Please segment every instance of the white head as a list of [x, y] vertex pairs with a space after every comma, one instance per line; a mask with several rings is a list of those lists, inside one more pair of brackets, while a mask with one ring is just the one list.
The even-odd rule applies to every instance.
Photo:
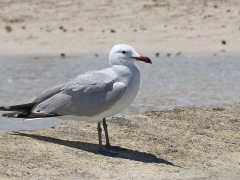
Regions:
[[111, 66], [116, 65], [129, 65], [134, 64], [134, 63], [136, 60], [143, 61], [147, 63], [152, 63], [150, 59], [148, 57], [139, 55], [135, 50], [134, 48], [128, 45], [127, 45], [124, 44], [114, 45], [110, 52], [109, 57], [109, 63]]

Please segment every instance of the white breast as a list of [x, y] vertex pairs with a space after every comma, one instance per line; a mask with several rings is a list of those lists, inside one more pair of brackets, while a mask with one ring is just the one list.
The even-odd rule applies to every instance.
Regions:
[[119, 70], [121, 73], [119, 81], [124, 83], [127, 85], [127, 89], [125, 95], [115, 104], [109, 109], [103, 113], [106, 117], [112, 116], [117, 114], [121, 112], [127, 108], [134, 100], [138, 92], [140, 83], [140, 75], [139, 71], [135, 65], [132, 65], [132, 66], [125, 67], [127, 66], [122, 67]]

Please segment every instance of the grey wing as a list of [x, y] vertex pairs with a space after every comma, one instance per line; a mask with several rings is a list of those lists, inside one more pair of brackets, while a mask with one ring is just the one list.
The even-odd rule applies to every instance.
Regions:
[[63, 85], [60, 85], [49, 89], [42, 92], [38, 95], [29, 101], [29, 103], [36, 102], [41, 102], [60, 92], [61, 92], [62, 86]]
[[114, 81], [114, 78], [110, 76], [105, 74], [98, 71], [91, 72], [93, 73], [88, 72], [84, 74], [80, 75], [64, 84], [64, 85], [62, 88], [62, 90], [67, 91], [75, 91], [87, 93], [99, 91], [106, 89], [109, 86], [113, 85]]
[[81, 75], [71, 80], [63, 85], [62, 91], [45, 100], [34, 107], [34, 112], [52, 114], [65, 115], [88, 116], [93, 116], [105, 111], [114, 105], [117, 101], [123, 97], [126, 91], [126, 85], [121, 82], [115, 82], [113, 77], [107, 75], [103, 73], [97, 72], [92, 72], [94, 73], [89, 73]]

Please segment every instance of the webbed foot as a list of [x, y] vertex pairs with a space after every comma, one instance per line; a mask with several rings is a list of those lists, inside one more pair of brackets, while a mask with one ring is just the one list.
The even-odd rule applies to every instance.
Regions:
[[118, 154], [119, 153], [107, 150], [101, 149], [99, 150], [100, 154], [107, 156], [114, 156]]
[[105, 145], [106, 148], [114, 151], [123, 151], [126, 149], [119, 147], [121, 146], [117, 146]]

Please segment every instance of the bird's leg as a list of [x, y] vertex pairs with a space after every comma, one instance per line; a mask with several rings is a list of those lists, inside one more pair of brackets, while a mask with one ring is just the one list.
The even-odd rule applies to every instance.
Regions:
[[98, 122], [97, 130], [98, 130], [99, 146], [99, 152], [103, 151], [102, 150], [102, 135], [101, 134], [102, 130], [101, 126], [101, 122]]
[[103, 125], [105, 133], [106, 143], [106, 148], [116, 151], [120, 151], [124, 150], [124, 149], [118, 146], [112, 146], [110, 145], [108, 133], [106, 120], [107, 119], [103, 118]]
[[110, 145], [111, 147], [109, 140], [108, 132], [107, 127], [106, 120], [107, 119], [103, 118], [103, 125], [105, 133], [106, 142], [106, 146], [109, 150], [110, 149]]
[[118, 153], [113, 152], [106, 150], [103, 149], [102, 142], [102, 135], [101, 134], [102, 130], [101, 126], [101, 122], [98, 122], [97, 130], [98, 130], [99, 145], [99, 151], [102, 155], [111, 156], [117, 155]]

